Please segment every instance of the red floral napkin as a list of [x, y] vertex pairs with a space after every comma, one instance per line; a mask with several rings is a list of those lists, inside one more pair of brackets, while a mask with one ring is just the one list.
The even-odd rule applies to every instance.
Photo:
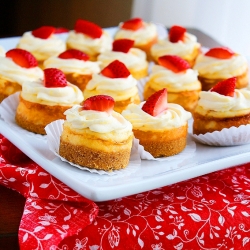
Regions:
[[250, 249], [250, 163], [234, 167], [172, 185], [131, 196], [121, 198], [110, 201], [95, 203], [81, 196], [45, 171], [39, 166], [28, 158], [4, 137], [0, 135], [0, 183], [23, 194], [27, 198], [19, 230], [19, 239], [20, 249], [48, 249], [52, 250], [59, 249], [63, 250], [70, 249], [75, 250], [137, 249], [156, 250], [171, 249]]

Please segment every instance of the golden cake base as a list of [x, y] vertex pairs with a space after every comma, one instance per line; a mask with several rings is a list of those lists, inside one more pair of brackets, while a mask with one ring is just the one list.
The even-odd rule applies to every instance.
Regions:
[[[167, 95], [167, 99], [168, 103], [175, 103], [180, 105], [186, 110], [190, 112], [193, 112], [198, 102], [199, 96], [201, 89], [197, 90], [190, 91], [174, 92], [170, 92], [168, 91]], [[144, 100], [147, 100], [150, 96], [156, 92], [157, 91], [150, 87], [152, 84], [150, 83], [148, 84], [146, 84], [144, 90]]]
[[148, 43], [140, 45], [136, 45], [135, 43], [134, 47], [142, 50], [146, 53], [147, 57], [147, 61], [152, 61], [151, 53], [150, 52], [152, 45], [156, 43], [158, 39], [158, 38], [156, 35], [155, 37], [151, 39], [152, 40], [148, 42]]
[[145, 147], [143, 148], [155, 157], [155, 158], [160, 157], [166, 157], [175, 155], [181, 152], [185, 149], [186, 145], [187, 137], [187, 130], [188, 126], [184, 124], [184, 126], [178, 128], [174, 128], [169, 130], [155, 131], [142, 131], [137, 129], [133, 129], [134, 134], [135, 138], [139, 139], [141, 145]]
[[63, 114], [66, 110], [70, 108], [70, 106], [57, 106], [59, 105], [53, 106], [45, 105], [28, 101], [24, 99], [23, 99], [20, 94], [20, 99], [16, 112], [15, 118], [18, 125], [23, 128], [31, 132], [44, 135], [45, 134], [46, 134], [45, 130], [45, 126], [54, 121], [60, 119], [64, 119], [66, 118], [64, 114]]
[[234, 126], [237, 127], [244, 125], [250, 124], [250, 114], [245, 115], [241, 116], [237, 116], [228, 118], [220, 118], [208, 116], [205, 116], [195, 112], [193, 114], [193, 120], [194, 118], [193, 125], [193, 133], [197, 135], [202, 134], [211, 133], [215, 131], [220, 131], [225, 128], [229, 128]]
[[0, 75], [0, 103], [6, 98], [11, 95], [17, 92], [22, 90], [22, 86], [16, 82], [13, 82], [7, 79]]
[[71, 127], [68, 122], [64, 122], [62, 134], [60, 140], [59, 154], [67, 160], [75, 164], [93, 169], [109, 171], [122, 169], [126, 167], [129, 163], [130, 156], [132, 145], [133, 135], [129, 136], [126, 140], [118, 142], [109, 140], [103, 140], [98, 133], [90, 131], [88, 128], [81, 130], [76, 130]]
[[[215, 85], [219, 82], [227, 79], [222, 78], [214, 79], [205, 78], [207, 77], [198, 76], [198, 78], [202, 85], [202, 89], [203, 91], [207, 91], [209, 90]], [[237, 76], [236, 77], [236, 88], [239, 89], [244, 88], [248, 86], [248, 71], [247, 71], [241, 75]]]
[[67, 81], [75, 85], [82, 91], [84, 91], [87, 84], [92, 78], [92, 75], [81, 75], [74, 73], [68, 73], [66, 74], [65, 74]]
[[115, 102], [114, 111], [119, 112], [117, 113], [121, 113], [124, 109], [125, 110], [128, 105], [132, 103], [137, 104], [141, 103], [140, 102], [140, 99], [139, 94], [136, 94], [136, 95], [126, 100], [122, 101], [117, 101]]
[[139, 70], [129, 69], [130, 72], [133, 77], [137, 80], [138, 80], [147, 76], [148, 76], [148, 67], [144, 67], [146, 68]]

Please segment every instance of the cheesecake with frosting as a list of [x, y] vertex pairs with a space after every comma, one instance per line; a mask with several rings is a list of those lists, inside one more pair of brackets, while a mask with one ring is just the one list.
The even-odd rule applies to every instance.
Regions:
[[100, 68], [100, 63], [89, 60], [89, 56], [85, 53], [79, 50], [74, 49], [70, 49], [61, 53], [57, 56], [51, 57], [47, 59], [44, 63], [44, 68], [57, 68], [61, 70], [62, 70], [66, 77], [67, 81], [71, 83], [76, 85], [78, 87], [83, 91], [84, 91], [87, 84], [92, 78], [93, 73], [99, 73], [101, 69]]
[[191, 113], [187, 111], [181, 106], [177, 104], [167, 102], [167, 89], [162, 89], [150, 96], [147, 101], [144, 101], [139, 104], [130, 104], [121, 114], [129, 121], [130, 121], [133, 127], [133, 131], [135, 138], [139, 139], [139, 143], [143, 146], [145, 150], [155, 157], [166, 157], [178, 154], [184, 150], [186, 146], [188, 126], [188, 120], [192, 117]]
[[8, 50], [4, 56], [0, 56], [0, 102], [1, 102], [10, 95], [22, 90], [22, 86], [24, 82], [33, 81], [37, 80], [43, 77], [43, 72], [38, 66], [37, 60], [35, 58], [31, 53], [25, 50], [15, 48], [15, 49]]
[[56, 31], [55, 27], [51, 26], [42, 26], [34, 30], [25, 32], [22, 36], [18, 42], [17, 47], [28, 51], [32, 53], [35, 57], [37, 59], [38, 63], [41, 68], [43, 67], [43, 62], [47, 59], [52, 56], [53, 56], [57, 55], [66, 50], [66, 45], [64, 41], [58, 37], [55, 33]]
[[23, 128], [31, 132], [39, 134], [46, 134], [44, 127], [53, 121], [60, 119], [65, 119], [64, 112], [70, 108], [74, 105], [82, 102], [84, 98], [81, 90], [76, 86], [66, 81], [66, 78], [62, 71], [54, 68], [49, 68], [44, 70], [44, 78], [34, 81], [24, 82], [22, 88], [19, 99], [19, 103], [16, 112], [15, 118], [18, 125]]
[[110, 96], [114, 98], [115, 102], [114, 110], [119, 113], [127, 107], [131, 103], [140, 103], [140, 99], [137, 84], [137, 80], [132, 76], [127, 68], [123, 63], [118, 60], [115, 60], [107, 66], [98, 74], [93, 74], [92, 78], [86, 86], [84, 93], [84, 100], [92, 96], [105, 94]]
[[122, 115], [113, 110], [115, 100], [111, 97], [106, 95], [97, 95], [84, 100], [80, 105], [76, 105], [64, 112], [66, 119], [63, 125], [63, 131], [60, 138], [59, 154], [67, 160], [75, 164], [93, 169], [108, 171], [119, 170], [127, 167], [129, 162], [132, 145], [133, 136], [131, 123], [125, 119]]
[[194, 35], [186, 31], [186, 28], [179, 26], [175, 25], [170, 28], [168, 35], [165, 39], [159, 39], [151, 48], [150, 53], [153, 60], [153, 61], [157, 62], [159, 57], [163, 56], [164, 55], [176, 55], [180, 57], [189, 63], [192, 68], [194, 64], [197, 57], [201, 52], [201, 44], [197, 41], [197, 37]]
[[109, 33], [94, 23], [86, 20], [80, 19], [78, 19], [75, 24], [74, 29], [69, 32], [68, 36], [66, 41], [67, 49], [76, 49], [81, 51], [89, 55], [91, 61], [96, 61], [98, 55], [103, 52], [108, 50], [108, 51], [112, 49], [112, 42], [113, 40]]
[[199, 75], [199, 79], [202, 85], [202, 90], [206, 91], [210, 89], [218, 82], [232, 77], [236, 77], [236, 88], [246, 88], [249, 82], [248, 76], [249, 74], [248, 63], [246, 59], [243, 55], [236, 53], [230, 49], [226, 47], [217, 47], [210, 49], [205, 53], [199, 55], [197, 59], [193, 68], [198, 71]]
[[200, 134], [211, 133], [215, 131], [220, 131], [225, 128], [238, 127], [242, 125], [246, 125], [250, 123], [250, 92], [248, 88], [238, 89], [235, 88], [236, 84], [236, 77], [232, 77], [222, 81], [218, 82], [213, 88], [208, 91], [201, 91], [198, 103], [193, 114], [193, 133], [198, 135]]
[[146, 52], [148, 60], [150, 56], [150, 49], [152, 45], [156, 43], [158, 39], [157, 27], [154, 23], [145, 21], [140, 18], [136, 17], [122, 22], [118, 25], [118, 29], [114, 36], [114, 40], [121, 39], [129, 39], [134, 40], [134, 47], [138, 48]]
[[113, 42], [112, 50], [110, 51], [106, 51], [100, 54], [97, 59], [101, 64], [101, 68], [105, 67], [113, 61], [118, 60], [124, 63], [130, 72], [133, 77], [138, 80], [148, 75], [148, 65], [147, 56], [145, 52], [143, 50], [133, 47], [134, 43], [134, 40], [128, 39], [118, 39]]
[[168, 92], [167, 97], [169, 103], [176, 103], [182, 106], [186, 110], [192, 112], [197, 104], [199, 96], [201, 89], [201, 84], [198, 78], [198, 72], [192, 69], [186, 61], [180, 57], [173, 55], [166, 55], [158, 58], [158, 64], [156, 64], [152, 67], [152, 71], [149, 76], [149, 78], [144, 87], [144, 99], [146, 100], [154, 93], [164, 88], [166, 88]]

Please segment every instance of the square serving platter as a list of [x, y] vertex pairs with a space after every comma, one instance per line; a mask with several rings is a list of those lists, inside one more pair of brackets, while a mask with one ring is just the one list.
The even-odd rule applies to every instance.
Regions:
[[[44, 169], [80, 194], [94, 201], [104, 201], [118, 198], [150, 190], [168, 185], [206, 174], [216, 171], [245, 163], [250, 162], [250, 144], [226, 147], [214, 147], [201, 144], [197, 142], [195, 152], [188, 157], [182, 158], [178, 161], [178, 155], [170, 161], [164, 161], [142, 160], [141, 165], [132, 173], [125, 175], [101, 175], [78, 169], [65, 162], [62, 161], [51, 152], [48, 147], [46, 137], [42, 139], [26, 133], [21, 133], [16, 129], [1, 118], [0, 119], [0, 132], [27, 155]], [[0, 44], [6, 51], [15, 47], [19, 37], [8, 38], [0, 39]], [[192, 141], [192, 120], [189, 125], [189, 130], [188, 141]], [[112, 34], [115, 30], [115, 28], [108, 29]], [[65, 39], [67, 35], [62, 33], [61, 37]]]

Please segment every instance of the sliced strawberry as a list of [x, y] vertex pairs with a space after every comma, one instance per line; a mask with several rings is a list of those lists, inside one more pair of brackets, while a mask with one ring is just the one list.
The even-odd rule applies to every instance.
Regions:
[[161, 90], [157, 92], [156, 92], [148, 98], [148, 99], [144, 104], [142, 107], [142, 110], [147, 113], [155, 117], [168, 108], [167, 99], [167, 91], [165, 88]]
[[229, 59], [235, 54], [231, 49], [224, 47], [216, 47], [218, 48], [213, 48], [206, 52], [205, 55], [207, 56], [214, 57], [220, 59]]
[[115, 51], [127, 53], [133, 46], [134, 44], [134, 40], [128, 39], [118, 39], [114, 41], [113, 42], [113, 46], [112, 50]]
[[58, 55], [59, 58], [64, 59], [76, 59], [85, 61], [89, 60], [89, 56], [83, 52], [79, 50], [75, 49], [69, 49], [65, 51]]
[[129, 20], [128, 20], [124, 22], [123, 23], [121, 27], [122, 29], [126, 29], [135, 31], [143, 27], [143, 20], [140, 18], [134, 18]]
[[25, 50], [17, 48], [9, 50], [6, 54], [6, 57], [10, 58], [18, 65], [25, 68], [32, 68], [38, 66], [38, 64], [36, 58], [29, 52]]
[[111, 96], [105, 95], [98, 95], [90, 97], [88, 99], [84, 100], [82, 104], [83, 110], [94, 110], [104, 112], [111, 113], [114, 107], [115, 102], [113, 98]]
[[124, 63], [120, 62], [119, 60], [115, 60], [105, 67], [101, 72], [101, 74], [107, 77], [112, 78], [127, 78], [130, 74], [129, 70], [127, 68]]
[[165, 55], [158, 58], [158, 63], [162, 66], [176, 73], [183, 71], [184, 71], [190, 68], [190, 67], [189, 63], [180, 57], [175, 55]]
[[169, 38], [170, 42], [175, 43], [181, 40], [183, 41], [184, 39], [185, 34], [186, 30], [184, 27], [179, 26], [175, 25], [176, 26], [172, 26], [169, 31]]
[[236, 82], [237, 81], [236, 77], [232, 77], [225, 80], [218, 82], [215, 86], [210, 89], [211, 92], [216, 92], [222, 95], [229, 96], [233, 97], [235, 92]]
[[67, 28], [63, 27], [57, 27], [55, 30], [55, 34], [58, 34], [70, 32], [69, 31]]
[[94, 23], [86, 20], [78, 19], [75, 24], [74, 30], [78, 33], [82, 33], [95, 39], [96, 38], [100, 38], [103, 32], [101, 27], [100, 27]]
[[46, 68], [48, 69], [44, 69], [44, 86], [48, 88], [63, 87], [67, 86], [67, 81], [64, 73], [60, 70], [56, 68]]
[[39, 28], [32, 31], [32, 35], [35, 37], [43, 39], [47, 39], [48, 38], [53, 34], [54, 34], [56, 29], [54, 28], [56, 27], [50, 26], [43, 26]]

